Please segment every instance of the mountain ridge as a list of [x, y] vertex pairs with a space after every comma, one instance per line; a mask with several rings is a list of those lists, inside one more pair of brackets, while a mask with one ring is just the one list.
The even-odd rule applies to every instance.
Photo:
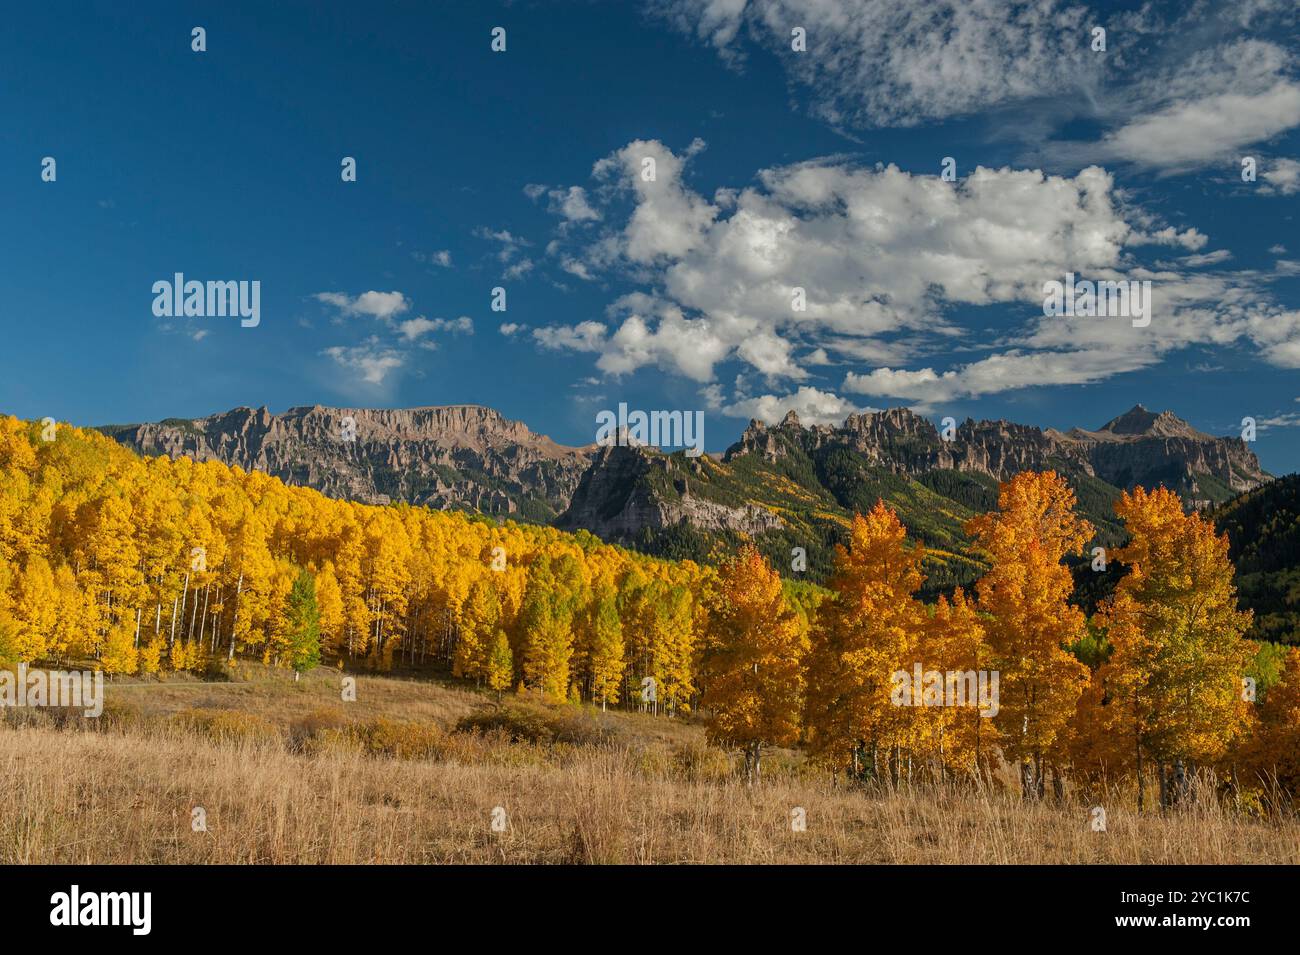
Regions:
[[929, 569], [937, 587], [968, 580], [981, 566], [962, 528], [968, 518], [996, 505], [997, 484], [1022, 470], [1054, 469], [1068, 477], [1102, 544], [1117, 542], [1120, 532], [1111, 509], [1120, 492], [1136, 484], [1169, 486], [1197, 509], [1218, 504], [1271, 480], [1243, 439], [1205, 435], [1170, 411], [1152, 412], [1139, 404], [1093, 431], [1076, 427], [1066, 432], [1008, 421], [967, 419], [944, 434], [930, 420], [904, 407], [848, 416], [840, 425], [803, 425], [793, 410], [772, 426], [753, 419], [725, 453], [692, 458], [647, 447], [566, 447], [485, 405], [465, 404], [399, 409], [348, 409], [312, 404], [274, 414], [266, 408], [240, 408], [199, 418], [103, 427], [99, 430], [141, 453], [218, 460], [320, 490], [327, 495], [372, 503], [405, 502], [437, 508], [457, 508], [580, 531], [660, 555], [712, 559], [749, 537], [785, 564], [796, 546], [807, 552], [810, 576], [822, 577], [854, 511], [868, 509], [878, 497], [889, 501], [932, 553]]

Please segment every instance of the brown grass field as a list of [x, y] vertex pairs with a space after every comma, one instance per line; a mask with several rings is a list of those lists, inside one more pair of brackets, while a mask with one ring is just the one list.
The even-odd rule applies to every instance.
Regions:
[[[105, 714], [96, 721], [49, 711], [9, 710], [0, 723], [0, 863], [873, 863], [1300, 863], [1300, 822], [1293, 816], [1255, 819], [1202, 796], [1176, 812], [1135, 814], [1130, 793], [1116, 792], [1107, 806], [1107, 831], [1092, 832], [1085, 801], [1022, 803], [1009, 780], [889, 789], [847, 787], [804, 764], [798, 753], [779, 750], [765, 758], [763, 783], [750, 788], [737, 776], [732, 758], [705, 745], [702, 725], [645, 714], [543, 706], [507, 698], [502, 710], [491, 697], [443, 683], [359, 676], [356, 702], [340, 703], [338, 674], [321, 669], [296, 683], [287, 675], [244, 666], [241, 681], [212, 684], [182, 681], [108, 686]], [[493, 833], [490, 820], [497, 805], [507, 812], [507, 830]], [[796, 806], [806, 811], [806, 831], [792, 832], [791, 813]], [[207, 831], [193, 831], [192, 808], [205, 811]]]

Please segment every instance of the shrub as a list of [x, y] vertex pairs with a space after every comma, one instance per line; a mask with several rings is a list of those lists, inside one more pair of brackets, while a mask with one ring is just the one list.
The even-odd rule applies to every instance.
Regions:
[[479, 711], [462, 718], [455, 727], [458, 731], [488, 734], [499, 732], [512, 743], [550, 744], [555, 738], [554, 727], [545, 714], [537, 710], [513, 706], [503, 706]]
[[274, 740], [278, 742], [281, 738], [279, 728], [258, 714], [234, 710], [208, 710], [191, 708], [177, 714], [173, 718], [177, 725], [220, 742], [232, 742], [247, 741], [262, 742]]
[[354, 729], [363, 740], [367, 751], [373, 754], [405, 759], [438, 758], [444, 737], [443, 731], [437, 725], [394, 721], [382, 717]]
[[350, 724], [340, 709], [331, 706], [318, 708], [292, 721], [289, 728], [290, 748], [297, 752], [314, 751], [315, 745], [325, 733], [344, 729]]

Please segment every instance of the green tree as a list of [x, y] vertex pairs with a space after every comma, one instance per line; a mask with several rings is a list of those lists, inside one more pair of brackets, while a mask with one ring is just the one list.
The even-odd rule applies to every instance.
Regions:
[[297, 673], [309, 671], [320, 663], [320, 613], [317, 603], [314, 576], [304, 568], [299, 573], [289, 594], [286, 609], [286, 631], [288, 638], [288, 652], [290, 664]]

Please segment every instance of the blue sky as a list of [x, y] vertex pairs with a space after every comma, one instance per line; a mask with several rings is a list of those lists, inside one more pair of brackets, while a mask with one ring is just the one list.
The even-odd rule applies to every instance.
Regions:
[[[590, 443], [601, 408], [704, 409], [708, 449], [723, 450], [753, 416], [835, 422], [851, 411], [908, 404], [933, 417], [998, 417], [1055, 428], [1095, 427], [1136, 403], [1173, 410], [1211, 434], [1238, 433], [1244, 416], [1261, 422], [1255, 451], [1275, 474], [1300, 469], [1300, 68], [1300, 26], [1293, 3], [1169, 5], [815, 3], [810, 0], [665, 0], [659, 3], [369, 4], [41, 4], [10, 9], [0, 45], [0, 297], [7, 348], [0, 360], [0, 411], [90, 425], [209, 414], [236, 406], [487, 404], [565, 443]], [[1154, 310], [1147, 328], [1118, 317], [1045, 317], [1041, 286], [1070, 270], [1085, 278], [1151, 282]], [[151, 285], [179, 271], [189, 279], [260, 281], [261, 325], [243, 329], [235, 318], [156, 318]], [[357, 182], [340, 181], [342, 157], [356, 157]], [[191, 51], [192, 27], [207, 29], [207, 51]], [[491, 51], [491, 29], [506, 29], [506, 52]], [[493, 287], [506, 288], [506, 312], [490, 309]], [[956, 159], [956, 182], [939, 178], [943, 157]], [[57, 160], [57, 180], [41, 181], [45, 156]], [[1091, 49], [1096, 25], [1107, 28], [1105, 52]], [[1242, 181], [1242, 157], [1255, 159], [1255, 181]], [[654, 182], [639, 178], [645, 158], [657, 161]], [[791, 49], [793, 28], [805, 29], [806, 51]], [[805, 288], [807, 309], [792, 309], [793, 288]]]

